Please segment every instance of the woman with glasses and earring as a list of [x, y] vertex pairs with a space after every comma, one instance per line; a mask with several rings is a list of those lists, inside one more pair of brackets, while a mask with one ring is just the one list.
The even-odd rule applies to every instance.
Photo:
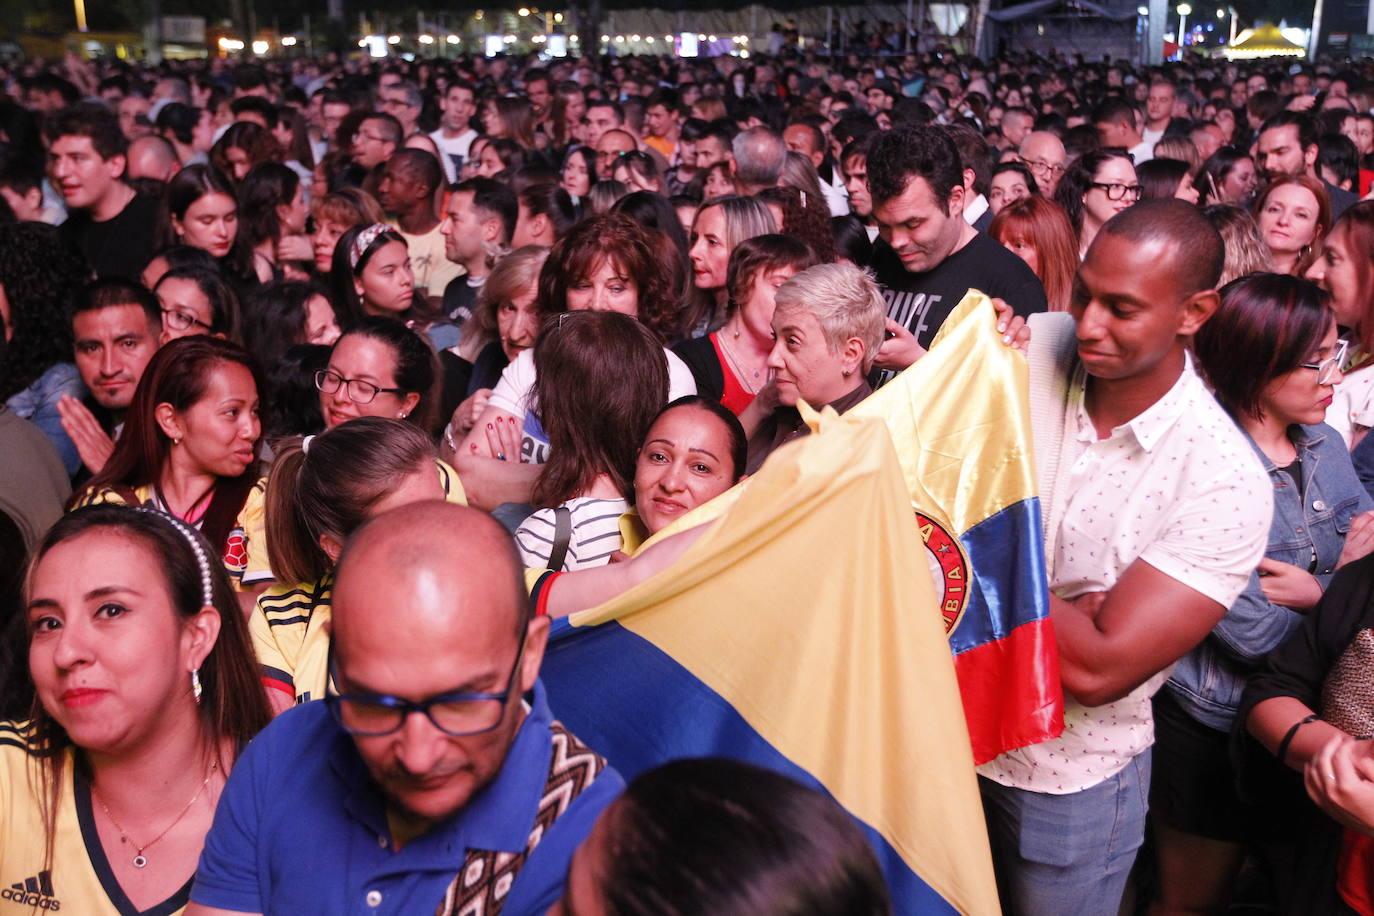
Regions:
[[392, 509], [418, 501], [441, 499], [465, 505], [465, 496], [456, 472], [437, 458], [432, 440], [409, 422], [363, 416], [283, 447], [267, 483], [267, 542], [271, 568], [277, 583], [262, 593], [248, 625], [273, 713], [325, 696], [334, 567], [346, 539], [367, 520]]
[[124, 913], [174, 913], [184, 907], [221, 790], [237, 756], [270, 717], [257, 676], [245, 624], [236, 609], [231, 584], [214, 559], [214, 548], [190, 526], [155, 510], [100, 506], [77, 510], [57, 522], [36, 549], [26, 581], [25, 607], [28, 666], [37, 698], [28, 722], [0, 721], [0, 849], [5, 872], [2, 906], [9, 912], [70, 912], [108, 916]]
[[418, 334], [393, 318], [371, 316], [353, 323], [334, 345], [326, 368], [316, 373], [315, 384], [320, 393], [320, 408], [327, 429], [361, 416], [375, 416], [407, 420], [431, 436], [437, 425], [439, 397], [439, 366], [435, 353]]
[[154, 507], [201, 530], [232, 576], [240, 583], [249, 564], [251, 532], [261, 529], [261, 509], [248, 503], [257, 478], [260, 437], [259, 398], [264, 385], [254, 360], [240, 346], [214, 337], [197, 335], [168, 342], [153, 356], [142, 375], [126, 415], [125, 426], [108, 461], [75, 498], [73, 505], [116, 503]]
[[1271, 183], [1258, 194], [1251, 208], [1278, 272], [1303, 277], [1320, 252], [1323, 238], [1331, 226], [1331, 207], [1325, 187], [1315, 179], [1303, 175], [1283, 178]]
[[1080, 261], [1086, 253], [1098, 231], [1109, 219], [1138, 201], [1142, 190], [1137, 180], [1136, 171], [1128, 154], [1121, 148], [1105, 148], [1084, 154], [1066, 171], [1055, 192], [1055, 200], [1063, 207], [1078, 237]]
[[[1328, 296], [1309, 282], [1282, 274], [1262, 273], [1240, 278], [1223, 288], [1220, 308], [1196, 335], [1194, 353], [1218, 400], [1250, 440], [1273, 485], [1274, 511], [1268, 549], [1248, 587], [1204, 642], [1181, 660], [1154, 702], [1156, 735], [1150, 805], [1161, 872], [1154, 903], [1167, 911], [1223, 911], [1249, 843], [1284, 838], [1270, 798], [1255, 806], [1238, 797], [1229, 739], [1248, 679], [1319, 602], [1334, 571], [1374, 550], [1374, 503], [1358, 480], [1339, 435], [1321, 422], [1340, 376], [1344, 351]], [[1291, 723], [1270, 710], [1280, 737]]]

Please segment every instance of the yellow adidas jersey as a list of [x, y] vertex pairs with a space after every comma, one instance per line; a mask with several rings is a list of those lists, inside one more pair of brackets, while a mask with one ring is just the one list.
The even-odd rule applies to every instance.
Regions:
[[[57, 803], [56, 831], [52, 861], [46, 861], [45, 836], [41, 803], [43, 788], [41, 763], [31, 754], [29, 724], [0, 720], [0, 916], [32, 916], [36, 914], [64, 912], [84, 916], [127, 916], [136, 912], [118, 884], [98, 839], [88, 783], [75, 772], [69, 749]], [[187, 904], [191, 883], [190, 879], [173, 897], [147, 911], [170, 916], [181, 913]]]
[[[268, 688], [289, 692], [298, 704], [323, 697], [327, 680], [332, 574], [315, 583], [270, 586], [260, 596], [249, 622], [252, 641], [261, 669], [263, 681]], [[447, 502], [466, 505], [463, 488], [456, 472], [443, 461], [435, 461]]]

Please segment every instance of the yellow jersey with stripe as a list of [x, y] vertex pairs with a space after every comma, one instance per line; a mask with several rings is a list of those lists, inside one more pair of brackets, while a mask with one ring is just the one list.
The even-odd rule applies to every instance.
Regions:
[[[249, 622], [250, 634], [265, 686], [291, 694], [297, 704], [323, 697], [328, 677], [329, 622], [331, 615], [331, 596], [333, 577], [331, 573], [317, 582], [291, 585], [272, 585], [260, 596]], [[465, 494], [456, 472], [443, 461], [435, 461], [447, 502], [466, 505]]]
[[[245, 572], [249, 567], [250, 555], [260, 554], [265, 560], [266, 554], [263, 490], [265, 486], [265, 477], [253, 487], [224, 546], [223, 563], [236, 588], [242, 591], [254, 583], [245, 581]], [[102, 504], [129, 505], [130, 501], [124, 492], [111, 488], [104, 488], [93, 493], [85, 493], [75, 505], [80, 506]], [[162, 504], [152, 486], [145, 485], [131, 489], [136, 500], [133, 504], [168, 512], [166, 506]], [[198, 521], [186, 522], [199, 530]]]
[[[44, 790], [42, 761], [35, 755], [30, 724], [0, 720], [0, 916], [34, 916], [38, 914], [63, 912], [88, 916], [135, 916], [139, 914], [117, 883], [97, 834], [89, 784], [73, 764], [73, 752], [67, 749], [56, 805], [56, 822], [52, 859], [48, 861], [42, 803]], [[172, 897], [142, 912], [140, 916], [170, 916], [181, 913], [188, 902], [192, 879], [188, 880]]]

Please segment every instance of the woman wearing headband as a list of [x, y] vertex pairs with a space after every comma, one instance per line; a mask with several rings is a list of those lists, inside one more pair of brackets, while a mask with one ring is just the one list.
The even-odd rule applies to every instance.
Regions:
[[416, 296], [408, 246], [403, 236], [387, 224], [375, 223], [350, 229], [341, 236], [336, 246], [332, 273], [333, 303], [343, 328], [364, 317], [385, 316], [404, 321], [409, 327], [426, 336], [437, 349], [456, 344], [456, 330], [446, 317], [429, 312], [423, 296]]
[[278, 583], [264, 592], [248, 624], [270, 702], [275, 712], [325, 695], [333, 570], [345, 540], [368, 519], [411, 502], [442, 499], [464, 505], [465, 498], [455, 470], [437, 459], [432, 441], [412, 424], [374, 417], [360, 417], [285, 447], [275, 462], [267, 487], [268, 549], [272, 571]]
[[184, 906], [218, 796], [239, 752], [268, 720], [268, 708], [257, 679], [245, 625], [236, 608], [232, 589], [209, 544], [189, 526], [154, 510], [99, 506], [79, 510], [58, 521], [35, 551], [24, 590], [29, 669], [37, 696], [29, 721], [0, 723], [0, 828], [6, 889], [3, 904], [17, 912], [172, 913]]
[[331, 278], [334, 305], [344, 327], [363, 316], [384, 315], [402, 319], [412, 307], [414, 282], [406, 242], [397, 230], [383, 223], [352, 227], [340, 237], [335, 247]]

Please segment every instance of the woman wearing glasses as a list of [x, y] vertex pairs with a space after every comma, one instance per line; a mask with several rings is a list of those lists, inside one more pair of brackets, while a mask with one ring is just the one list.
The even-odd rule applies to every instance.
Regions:
[[1223, 909], [1249, 842], [1263, 841], [1273, 826], [1272, 809], [1247, 805], [1238, 798], [1229, 752], [1230, 735], [1246, 683], [1268, 653], [1281, 644], [1318, 603], [1335, 570], [1367, 554], [1374, 545], [1368, 512], [1374, 505], [1357, 478], [1339, 435], [1321, 422], [1340, 376], [1343, 350], [1327, 295], [1306, 280], [1263, 272], [1227, 284], [1219, 310], [1196, 335], [1194, 352], [1217, 398], [1251, 441], [1273, 484], [1274, 511], [1268, 549], [1249, 585], [1206, 640], [1178, 664], [1165, 689], [1154, 698], [1156, 741], [1150, 805], [1155, 824], [1161, 874], [1155, 903], [1167, 911]]
[[215, 270], [197, 266], [172, 268], [159, 280], [154, 290], [159, 300], [162, 316], [161, 344], [183, 337], [202, 334], [242, 343], [240, 308], [234, 291]]
[[355, 323], [335, 343], [326, 368], [316, 373], [315, 382], [320, 394], [320, 408], [327, 429], [358, 417], [374, 416], [408, 420], [430, 435], [437, 424], [439, 371], [435, 354], [420, 336], [395, 319], [372, 315]]
[[1139, 200], [1141, 192], [1135, 169], [1128, 154], [1120, 148], [1106, 148], [1084, 154], [1066, 171], [1055, 192], [1055, 199], [1064, 209], [1077, 233], [1080, 259], [1084, 256], [1101, 226], [1114, 216]]
[[1331, 210], [1328, 196], [1321, 182], [1304, 175], [1279, 179], [1261, 191], [1252, 205], [1252, 210], [1278, 272], [1302, 277], [1317, 258], [1324, 237], [1331, 224]]
[[250, 619], [249, 629], [273, 710], [278, 713], [294, 704], [325, 696], [334, 565], [348, 536], [369, 519], [397, 507], [422, 500], [443, 499], [462, 504], [465, 498], [455, 471], [437, 459], [431, 440], [410, 423], [375, 417], [363, 417], [283, 447], [266, 486], [268, 556], [276, 583], [262, 594]]

